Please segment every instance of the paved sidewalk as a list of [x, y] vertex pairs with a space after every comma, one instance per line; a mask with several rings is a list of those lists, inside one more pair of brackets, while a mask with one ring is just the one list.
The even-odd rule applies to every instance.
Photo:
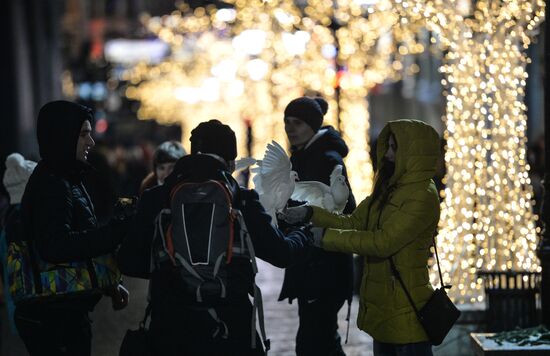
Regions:
[[[113, 312], [108, 298], [103, 298], [91, 316], [93, 323], [93, 356], [116, 356], [122, 339], [127, 329], [136, 329], [143, 316], [146, 303], [147, 281], [125, 277], [125, 284], [131, 293], [130, 305], [125, 309], [118, 312]], [[258, 259], [260, 272], [257, 281], [263, 291], [266, 331], [268, 336], [271, 340], [272, 349], [269, 353], [270, 356], [286, 356], [295, 355], [294, 348], [294, 340], [298, 325], [297, 303], [277, 302], [277, 298], [281, 287], [284, 273], [282, 269], [275, 268]], [[355, 322], [357, 314], [358, 302], [355, 298], [352, 305], [350, 331], [348, 344], [344, 345], [344, 350], [348, 356], [372, 356], [372, 339], [356, 327]], [[11, 335], [7, 329], [5, 308], [2, 308], [2, 338], [0, 355], [11, 356], [16, 356], [26, 355], [23, 345], [17, 336]], [[347, 309], [346, 303], [339, 314], [339, 330], [344, 341], [347, 324], [345, 320]]]
[[[264, 299], [265, 322], [267, 335], [271, 340], [271, 350], [268, 355], [279, 356], [288, 356], [295, 355], [295, 337], [298, 326], [298, 309], [297, 302], [290, 304], [287, 302], [277, 302], [278, 295], [281, 287], [284, 274], [284, 270], [272, 266], [258, 259], [259, 275], [258, 273], [257, 282], [262, 291]], [[358, 299], [354, 298], [351, 310], [351, 315], [349, 337], [348, 343], [342, 346], [347, 356], [372, 356], [372, 338], [365, 333], [359, 330], [356, 325], [356, 320], [358, 308]], [[340, 311], [339, 316], [339, 331], [343, 341], [345, 339], [347, 324], [345, 319], [347, 311], [347, 302]]]

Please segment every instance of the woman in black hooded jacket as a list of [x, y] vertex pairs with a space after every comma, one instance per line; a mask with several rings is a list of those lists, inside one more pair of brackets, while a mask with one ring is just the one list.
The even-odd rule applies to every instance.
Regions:
[[[341, 345], [341, 339], [337, 330], [337, 314], [346, 300], [351, 301], [353, 284], [353, 261], [351, 255], [311, 248], [305, 260], [286, 269], [283, 285], [279, 300], [298, 298], [299, 307], [299, 327], [296, 339], [296, 352], [298, 356], [344, 355]], [[329, 108], [327, 102], [321, 98], [300, 97], [290, 102], [284, 111], [285, 130], [291, 145], [291, 157], [292, 169], [297, 172], [300, 181], [316, 181], [330, 185], [330, 175], [337, 164], [343, 166], [343, 173], [347, 181], [347, 174], [343, 159], [348, 153], [348, 148], [338, 132], [330, 126], [321, 127], [324, 116]], [[343, 213], [350, 213], [356, 208], [355, 200], [351, 191]]]
[[[129, 219], [118, 218], [99, 228], [92, 203], [82, 183], [82, 177], [89, 167], [86, 161], [88, 152], [95, 144], [91, 136], [93, 117], [89, 108], [66, 101], [54, 101], [42, 106], [37, 123], [37, 135], [41, 159], [30, 178], [23, 195], [21, 207], [23, 234], [31, 250], [43, 261], [57, 268], [63, 268], [63, 264], [74, 262], [83, 262], [91, 264], [91, 258], [113, 252], [120, 243], [127, 228]], [[17, 304], [15, 315], [15, 322], [19, 333], [31, 355], [91, 355], [91, 330], [88, 314], [101, 298], [101, 293], [90, 294]], [[126, 306], [128, 296], [120, 286], [110, 290], [114, 309]]]

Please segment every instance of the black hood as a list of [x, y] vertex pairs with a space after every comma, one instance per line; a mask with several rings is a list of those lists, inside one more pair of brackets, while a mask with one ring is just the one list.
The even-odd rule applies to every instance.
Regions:
[[39, 112], [37, 124], [37, 136], [40, 155], [43, 161], [50, 167], [58, 171], [71, 171], [74, 167], [78, 167], [79, 163], [76, 159], [76, 147], [82, 125], [85, 120], [89, 120], [93, 128], [93, 117], [91, 109], [78, 104], [66, 101], [53, 101], [44, 105]]
[[[320, 151], [324, 152], [329, 151], [335, 151], [341, 155], [342, 157], [346, 157], [349, 153], [349, 149], [345, 142], [342, 138], [339, 132], [335, 130], [332, 126], [325, 126], [320, 129], [318, 133], [322, 133], [324, 129], [324, 133], [317, 138], [308, 146], [302, 150], [297, 151]], [[298, 152], [293, 149], [291, 147], [292, 152]]]

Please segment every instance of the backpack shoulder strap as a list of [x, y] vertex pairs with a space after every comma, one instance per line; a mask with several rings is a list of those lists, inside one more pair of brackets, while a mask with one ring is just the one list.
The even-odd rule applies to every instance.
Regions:
[[233, 206], [234, 206], [238, 207], [239, 205], [234, 203], [239, 202], [240, 196], [240, 188], [238, 182], [233, 178], [229, 172], [222, 170], [219, 171], [220, 176], [220, 180], [225, 183], [233, 199]]
[[252, 266], [254, 277], [253, 286], [254, 290], [253, 299], [253, 307], [251, 325], [251, 344], [252, 348], [256, 348], [256, 317], [257, 315], [260, 332], [260, 335], [264, 344], [266, 354], [270, 347], [270, 340], [266, 337], [263, 308], [263, 300], [260, 288], [257, 285], [255, 281], [255, 277], [258, 271], [256, 260], [255, 250], [243, 216], [241, 212], [237, 210], [237, 217], [240, 227], [242, 236], [247, 248]]

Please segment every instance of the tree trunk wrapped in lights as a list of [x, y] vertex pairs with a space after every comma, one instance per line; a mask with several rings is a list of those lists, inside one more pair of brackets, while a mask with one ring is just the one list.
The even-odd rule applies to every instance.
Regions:
[[525, 69], [528, 61], [525, 52], [536, 27], [542, 19], [544, 4], [541, 0], [535, 4], [523, 1], [478, 1], [474, 16], [470, 18], [454, 17], [446, 27], [446, 35], [450, 45], [441, 70], [445, 76], [447, 106], [445, 115], [447, 148], [445, 157], [447, 172], [438, 242], [444, 277], [455, 286], [450, 293], [456, 301], [472, 303], [483, 301], [481, 280], [475, 274], [479, 271], [540, 271], [535, 252], [537, 237], [536, 218], [532, 211], [533, 194], [528, 175], [529, 168], [526, 156], [526, 107], [523, 101], [527, 76]]

